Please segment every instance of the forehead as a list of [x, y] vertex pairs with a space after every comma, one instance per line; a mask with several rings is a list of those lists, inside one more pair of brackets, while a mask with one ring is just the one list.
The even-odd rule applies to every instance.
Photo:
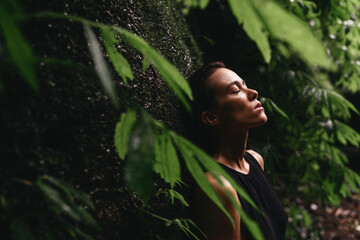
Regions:
[[230, 84], [234, 82], [238, 82], [242, 83], [243, 81], [236, 73], [229, 69], [225, 68], [218, 68], [214, 73], [210, 75], [209, 79], [209, 83], [215, 88], [218, 90], [225, 88], [227, 88]]

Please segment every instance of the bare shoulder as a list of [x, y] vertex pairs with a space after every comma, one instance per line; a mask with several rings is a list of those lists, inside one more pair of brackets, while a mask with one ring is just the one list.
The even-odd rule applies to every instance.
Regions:
[[240, 204], [240, 202], [235, 189], [224, 177], [220, 177], [220, 182], [218, 182], [214, 176], [207, 172], [205, 173], [208, 180], [217, 194], [225, 209], [231, 217], [233, 221], [233, 224], [230, 220], [218, 206], [204, 193], [202, 189], [198, 186], [195, 193], [195, 203], [196, 205], [194, 211], [196, 221], [198, 225], [203, 231], [207, 235], [208, 239], [237, 240], [241, 240], [240, 232], [240, 216], [237, 211], [227, 192], [229, 192], [234, 197], [238, 204]]
[[230, 182], [223, 177], [221, 175], [220, 178], [222, 183], [221, 184], [208, 172], [207, 171], [206, 176], [213, 187], [217, 192], [221, 194], [225, 191], [229, 191], [234, 194], [236, 195], [236, 191], [232, 185], [231, 186]]
[[255, 151], [251, 150], [245, 150], [252, 155], [258, 162], [260, 165], [262, 169], [263, 171], [264, 169], [264, 162], [263, 158], [260, 154]]

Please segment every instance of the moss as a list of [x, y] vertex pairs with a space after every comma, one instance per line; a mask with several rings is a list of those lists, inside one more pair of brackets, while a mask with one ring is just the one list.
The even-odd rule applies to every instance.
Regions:
[[[76, 186], [89, 194], [96, 205], [96, 215], [101, 227], [99, 232], [88, 230], [96, 239], [148, 239], [156, 236], [166, 239], [181, 239], [174, 227], [166, 228], [163, 221], [156, 220], [140, 211], [134, 204], [141, 206], [145, 204], [129, 191], [124, 183], [122, 172], [123, 163], [118, 157], [113, 145], [113, 136], [115, 125], [120, 115], [129, 104], [129, 100], [122, 96], [119, 110], [114, 109], [95, 74], [81, 25], [70, 21], [50, 19], [32, 19], [23, 23], [23, 30], [34, 51], [39, 58], [38, 75], [40, 82], [40, 93], [36, 94], [29, 89], [7, 63], [2, 63], [2, 68], [11, 70], [2, 73], [4, 91], [0, 92], [2, 113], [0, 123], [6, 129], [1, 139], [2, 157], [1, 168], [8, 170], [6, 178], [19, 178], [34, 181], [40, 174], [49, 174], [73, 182]], [[201, 62], [201, 54], [189, 31], [185, 20], [180, 11], [172, 1], [130, 1], [126, 0], [112, 1], [35, 1], [21, 0], [25, 12], [52, 11], [80, 16], [99, 22], [121, 26], [141, 36], [160, 52], [187, 77]], [[142, 72], [141, 57], [136, 51], [125, 44], [120, 44], [119, 49], [131, 64], [136, 79], [126, 87], [131, 90], [131, 95], [149, 112], [175, 130], [182, 128], [182, 121], [179, 117], [180, 105], [176, 98], [154, 68], [150, 67], [146, 72]], [[163, 196], [150, 201], [146, 208], [151, 211], [160, 212], [172, 217], [178, 215]], [[39, 211], [43, 205], [34, 205], [30, 200], [25, 207], [31, 211]], [[122, 88], [121, 78], [112, 71], [113, 81]], [[59, 59], [68, 64], [49, 63], [45, 58]], [[14, 184], [7, 181], [4, 188], [14, 188]], [[16, 193], [4, 197], [15, 198], [21, 196]], [[29, 223], [34, 230], [40, 226], [35, 223]], [[11, 136], [10, 142], [3, 137]], [[158, 188], [162, 186], [162, 182], [157, 182]], [[13, 164], [4, 164], [10, 160]]]

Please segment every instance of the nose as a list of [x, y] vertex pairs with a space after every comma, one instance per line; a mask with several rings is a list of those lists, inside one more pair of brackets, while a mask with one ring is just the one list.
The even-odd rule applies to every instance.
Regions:
[[248, 96], [249, 100], [255, 100], [258, 96], [258, 92], [256, 90], [252, 89], [248, 89], [249, 91], [248, 92]]

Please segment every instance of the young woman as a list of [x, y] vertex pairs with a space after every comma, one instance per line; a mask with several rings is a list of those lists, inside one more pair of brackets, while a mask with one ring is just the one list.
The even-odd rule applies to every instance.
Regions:
[[208, 152], [247, 193], [261, 210], [263, 215], [255, 209], [246, 201], [241, 198], [230, 184], [224, 180], [223, 186], [219, 184], [210, 174], [206, 173], [209, 181], [220, 197], [225, 207], [234, 220], [235, 227], [225, 214], [198, 188], [195, 192], [195, 200], [194, 209], [196, 221], [200, 227], [210, 239], [223, 240], [248, 240], [253, 238], [245, 226], [243, 226], [241, 218], [224, 191], [229, 191], [240, 204], [243, 209], [259, 226], [266, 240], [280, 240], [284, 239], [287, 222], [287, 216], [273, 188], [264, 173], [264, 160], [256, 151], [246, 150], [247, 141], [249, 129], [263, 124], [268, 120], [261, 103], [257, 100], [258, 92], [247, 87], [245, 81], [221, 62], [214, 62], [204, 66], [196, 72], [190, 80], [194, 98], [193, 113], [197, 137], [196, 142]]

